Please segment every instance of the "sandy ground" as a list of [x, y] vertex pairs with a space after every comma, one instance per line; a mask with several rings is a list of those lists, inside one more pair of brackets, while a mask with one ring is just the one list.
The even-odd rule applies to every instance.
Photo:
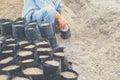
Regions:
[[[88, 0], [64, 0], [64, 4], [63, 12], [62, 14], [71, 25], [72, 35], [71, 39], [67, 40], [61, 40], [58, 34], [59, 41], [65, 45], [66, 47], [65, 51], [67, 56], [69, 60], [73, 62], [74, 69], [79, 72], [79, 79], [77, 80], [120, 80], [120, 7], [120, 1], [118, 0], [91, 0], [91, 2]], [[19, 0], [0, 0], [0, 18], [9, 18], [14, 19], [21, 16], [22, 7], [23, 5], [23, 1]]]

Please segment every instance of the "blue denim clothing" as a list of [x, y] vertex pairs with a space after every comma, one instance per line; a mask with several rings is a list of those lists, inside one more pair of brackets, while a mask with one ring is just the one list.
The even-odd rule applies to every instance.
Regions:
[[62, 7], [61, 0], [24, 0], [24, 6], [23, 10], [22, 17], [26, 18], [26, 19], [28, 22], [32, 20], [35, 21], [33, 20], [37, 20], [37, 22], [46, 21], [47, 22], [54, 23], [55, 19], [55, 15], [56, 11], [61, 12]]

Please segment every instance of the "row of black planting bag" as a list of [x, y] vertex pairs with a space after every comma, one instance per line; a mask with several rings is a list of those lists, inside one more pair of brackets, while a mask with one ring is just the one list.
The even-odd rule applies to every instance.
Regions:
[[[37, 39], [37, 41], [35, 41], [32, 35], [26, 39], [27, 35], [26, 37], [26, 33], [28, 36], [31, 33], [28, 31], [28, 35], [26, 32], [25, 30], [31, 30], [32, 29], [35, 27], [32, 27], [25, 29], [26, 24], [24, 19], [20, 18], [19, 18], [15, 20], [17, 21], [12, 22], [14, 21], [7, 19], [1, 19], [0, 30], [1, 30], [0, 41], [0, 80], [77, 80], [79, 75], [78, 74], [77, 72], [73, 70], [72, 63], [73, 62], [69, 62], [65, 56], [63, 48], [58, 48], [53, 50], [48, 40], [44, 39], [41, 40]], [[35, 26], [36, 24], [37, 23], [33, 22], [28, 25], [32, 25]], [[33, 36], [35, 37], [37, 34]], [[36, 28], [35, 31], [36, 33]], [[24, 32], [21, 32], [22, 31]], [[38, 36], [37, 37], [38, 39]], [[36, 42], [33, 42], [34, 41]]]
[[0, 19], [0, 31], [1, 35], [9, 36], [13, 37], [16, 41], [26, 40], [26, 39], [30, 41], [36, 41], [40, 40], [42, 36], [39, 32], [39, 29], [37, 28], [39, 28], [37, 23], [34, 21], [32, 21], [28, 23], [26, 21], [24, 18], [20, 18], [16, 19], [15, 21], [13, 21], [9, 19]]

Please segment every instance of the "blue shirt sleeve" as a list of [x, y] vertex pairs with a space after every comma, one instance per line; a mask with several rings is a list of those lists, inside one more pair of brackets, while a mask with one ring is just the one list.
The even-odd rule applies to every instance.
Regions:
[[24, 0], [24, 5], [23, 10], [22, 17], [26, 18], [27, 21], [30, 21], [31, 17], [32, 13], [33, 15], [34, 10], [38, 10], [39, 8], [36, 6], [35, 1], [36, 0]]
[[62, 4], [61, 0], [54, 0], [53, 2], [56, 8], [56, 12], [57, 10], [60, 14], [62, 10]]

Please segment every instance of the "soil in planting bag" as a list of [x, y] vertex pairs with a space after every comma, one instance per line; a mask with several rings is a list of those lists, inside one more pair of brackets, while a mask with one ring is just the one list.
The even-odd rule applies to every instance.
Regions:
[[10, 77], [10, 80], [32, 80], [30, 76], [25, 75], [22, 73], [16, 73]]
[[15, 54], [13, 50], [11, 49], [7, 50], [6, 48], [6, 51], [4, 47], [4, 50], [2, 50], [1, 54], [8, 54], [14, 56]]
[[36, 52], [37, 50], [37, 55], [51, 55], [52, 51], [52, 49], [50, 48], [37, 48]]
[[31, 22], [26, 26], [25, 31], [26, 37], [28, 41], [35, 42], [43, 39], [42, 38], [42, 37], [37, 24], [36, 22]]
[[50, 55], [40, 55], [38, 56], [37, 57], [37, 61], [41, 64], [42, 64], [46, 61], [51, 60], [51, 59]]
[[0, 54], [0, 69], [1, 69], [6, 66], [10, 63], [13, 62], [14, 59], [15, 58], [8, 54]]
[[9, 49], [14, 50], [16, 45], [15, 43], [14, 43], [10, 44], [8, 44], [4, 46], [2, 50], [11, 50]]
[[63, 72], [61, 74], [61, 80], [78, 80], [78, 78], [79, 74], [75, 71], [71, 70]]
[[18, 41], [18, 45], [20, 49], [24, 49], [22, 48], [30, 44], [28, 41], [24, 40], [19, 42]]
[[25, 59], [21, 61], [22, 66], [25, 66], [32, 63], [37, 62], [32, 58], [27, 58], [29, 59]]
[[13, 36], [17, 42], [18, 41], [25, 40], [26, 36], [25, 35], [25, 25], [13, 25], [12, 28], [13, 32]]
[[24, 65], [34, 62], [36, 62], [34, 58], [34, 56], [30, 55], [28, 56], [23, 56], [25, 57], [18, 56], [16, 57], [16, 61], [20, 64], [24, 66]]
[[7, 36], [12, 36], [12, 23], [14, 23], [10, 20], [6, 20], [6, 21], [2, 23], [1, 30], [1, 34]]
[[5, 40], [5, 44], [11, 44], [16, 43], [14, 38], [8, 38]]
[[3, 68], [0, 70], [7, 72], [11, 75], [13, 75], [17, 72], [20, 73], [21, 71], [21, 67], [18, 63], [14, 62], [10, 62], [12, 63], [6, 64], [8, 65]]
[[69, 69], [69, 64], [66, 58], [65, 57], [64, 53], [62, 52], [55, 52], [57, 53], [53, 53], [55, 54], [53, 55], [55, 60], [60, 60], [61, 62], [62, 71], [65, 71]]
[[48, 41], [43, 40], [43, 41], [36, 42], [35, 44], [37, 47], [46, 48], [50, 48], [50, 45]]
[[10, 54], [6, 54], [0, 53], [0, 60], [11, 56], [13, 57], [14, 56]]
[[15, 48], [17, 48], [15, 43], [10, 43], [12, 44], [6, 44], [8, 45], [4, 46], [2, 50], [13, 50], [13, 52], [16, 52], [17, 49]]
[[24, 74], [32, 77], [32, 80], [44, 80], [44, 77], [43, 70], [42, 70], [40, 65], [36, 63], [31, 63], [33, 64], [28, 65], [25, 67], [24, 67], [22, 71]]
[[24, 51], [18, 51], [17, 54], [18, 56], [23, 57], [27, 57], [34, 56], [34, 53], [31, 51], [26, 51], [28, 50]]
[[0, 80], [9, 80], [9, 76], [7, 72], [0, 71]]
[[19, 24], [19, 25], [23, 24], [27, 23], [26, 22], [25, 18], [17, 18], [14, 22], [14, 24]]
[[43, 68], [45, 79], [46, 80], [59, 80], [60, 78], [60, 71], [61, 73], [60, 67], [60, 63], [58, 61], [52, 60], [51, 61], [47, 61], [43, 64]]
[[29, 45], [23, 47], [23, 50], [25, 50], [34, 51], [32, 52], [36, 51], [36, 46], [35, 45], [30, 43]]

